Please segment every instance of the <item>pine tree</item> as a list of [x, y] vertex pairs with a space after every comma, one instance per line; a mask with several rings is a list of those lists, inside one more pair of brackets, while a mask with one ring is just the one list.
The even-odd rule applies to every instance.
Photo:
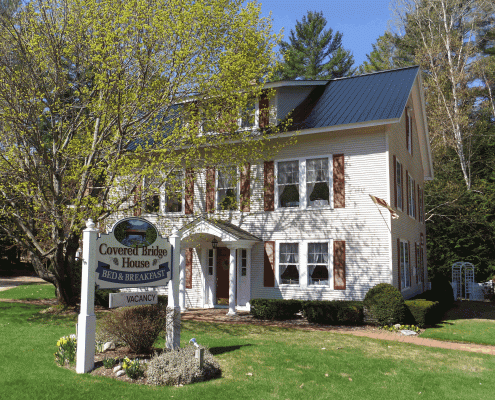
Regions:
[[281, 41], [280, 48], [284, 59], [276, 78], [282, 80], [303, 79], [307, 80], [330, 79], [351, 75], [355, 72], [352, 68], [354, 61], [352, 53], [342, 48], [342, 33], [337, 31], [334, 35], [333, 29], [324, 30], [327, 22], [322, 13], [308, 11], [307, 16], [303, 16], [302, 21], [297, 21], [295, 29], [290, 32], [289, 42]]
[[381, 35], [374, 44], [372, 44], [373, 51], [366, 55], [367, 59], [363, 64], [359, 66], [359, 71], [361, 74], [392, 69], [398, 66], [395, 59], [396, 55], [396, 48], [394, 44], [395, 36], [389, 32], [385, 32], [385, 34]]

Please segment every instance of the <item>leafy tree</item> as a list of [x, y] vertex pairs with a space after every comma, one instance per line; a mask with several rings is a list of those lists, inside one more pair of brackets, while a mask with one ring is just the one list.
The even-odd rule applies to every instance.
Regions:
[[[278, 37], [271, 34], [270, 20], [260, 19], [260, 5], [250, 2], [244, 5], [240, 0], [118, 0], [107, 2], [92, 0], [36, 0], [23, 3], [11, 17], [0, 16], [0, 230], [26, 252], [39, 276], [55, 285], [58, 302], [73, 305], [78, 298], [76, 256], [85, 222], [89, 217], [103, 226], [107, 217], [117, 212], [130, 214], [180, 168], [204, 167], [198, 160], [204, 159], [211, 165], [226, 160], [242, 163], [247, 159], [262, 158], [266, 141], [254, 140], [250, 131], [239, 131], [235, 123], [239, 114], [261, 95], [265, 77], [271, 73], [275, 58], [273, 53]], [[203, 117], [222, 135], [197, 135]], [[261, 131], [256, 139], [264, 139]]]
[[369, 54], [366, 55], [367, 59], [363, 64], [359, 66], [359, 72], [362, 74], [391, 69], [396, 68], [394, 56], [394, 36], [389, 32], [384, 32], [386, 33], [377, 39], [376, 43], [372, 44], [373, 51]]
[[290, 32], [289, 42], [281, 41], [280, 45], [283, 61], [275, 78], [282, 80], [303, 79], [308, 80], [329, 79], [352, 75], [354, 59], [351, 52], [342, 48], [342, 34], [338, 31], [334, 34], [332, 29], [324, 30], [327, 22], [322, 13], [308, 11], [307, 16], [303, 16], [302, 21], [297, 21], [295, 29]]

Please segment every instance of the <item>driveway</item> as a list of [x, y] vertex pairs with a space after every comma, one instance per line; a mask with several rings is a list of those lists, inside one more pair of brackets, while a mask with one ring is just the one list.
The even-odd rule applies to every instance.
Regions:
[[30, 283], [46, 283], [45, 281], [38, 277], [28, 276], [17, 276], [13, 277], [0, 277], [0, 291], [6, 290], [23, 284]]

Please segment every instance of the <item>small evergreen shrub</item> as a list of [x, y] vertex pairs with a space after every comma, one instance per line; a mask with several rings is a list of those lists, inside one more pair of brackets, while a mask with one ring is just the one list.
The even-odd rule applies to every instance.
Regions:
[[149, 362], [147, 372], [147, 378], [149, 383], [155, 385], [183, 385], [212, 379], [221, 375], [221, 371], [220, 366], [208, 349], [204, 348], [204, 365], [202, 369], [199, 366], [199, 361], [195, 357], [195, 347], [189, 346], [177, 350], [167, 351], [159, 355], [154, 356]]
[[118, 293], [119, 291], [120, 290], [104, 289], [95, 289], [95, 305], [108, 308], [109, 306], [109, 297], [110, 293]]
[[297, 300], [264, 299], [254, 299], [250, 301], [251, 309], [250, 313], [257, 319], [276, 320], [287, 320], [294, 319], [297, 313], [302, 310], [303, 301]]
[[381, 326], [386, 325], [391, 325], [403, 322], [405, 315], [405, 309], [404, 300], [399, 290], [390, 284], [386, 283], [381, 283], [376, 285], [368, 291], [365, 297], [364, 302], [365, 312], [369, 315], [367, 315], [369, 322], [374, 323]]
[[303, 315], [307, 318], [308, 322], [331, 325], [357, 325], [363, 323], [363, 303], [358, 301], [306, 301], [303, 306]]
[[405, 303], [407, 315], [406, 318], [407, 320], [415, 325], [422, 327], [426, 325], [433, 325], [440, 321], [442, 314], [440, 310], [440, 305], [438, 302], [430, 301], [422, 299], [416, 299], [414, 300], [406, 300]]
[[439, 309], [442, 313], [453, 307], [454, 301], [454, 294], [453, 289], [449, 281], [445, 278], [441, 277], [437, 277], [431, 281], [432, 285], [432, 289], [426, 291], [412, 298], [412, 300], [417, 300], [421, 299], [425, 300], [439, 303]]
[[110, 335], [117, 338], [129, 346], [131, 351], [137, 353], [151, 353], [153, 345], [161, 331], [165, 330], [166, 322], [166, 311], [160, 304], [150, 305], [127, 307], [119, 309], [112, 313], [107, 314], [100, 322], [101, 329]]

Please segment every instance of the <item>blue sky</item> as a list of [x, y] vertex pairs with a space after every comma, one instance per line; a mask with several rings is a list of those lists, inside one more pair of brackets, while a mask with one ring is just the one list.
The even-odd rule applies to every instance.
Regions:
[[262, 0], [258, 0], [261, 4], [262, 16], [267, 17], [272, 11], [273, 29], [277, 33], [284, 27], [284, 40], [288, 41], [289, 30], [294, 29], [296, 21], [301, 21], [303, 16], [309, 11], [322, 11], [327, 21], [326, 29], [330, 28], [343, 34], [343, 47], [353, 53], [356, 67], [366, 60], [366, 55], [372, 51], [372, 45], [380, 35], [384, 33], [387, 28], [388, 21], [392, 19], [392, 13], [389, 8], [390, 0]]

